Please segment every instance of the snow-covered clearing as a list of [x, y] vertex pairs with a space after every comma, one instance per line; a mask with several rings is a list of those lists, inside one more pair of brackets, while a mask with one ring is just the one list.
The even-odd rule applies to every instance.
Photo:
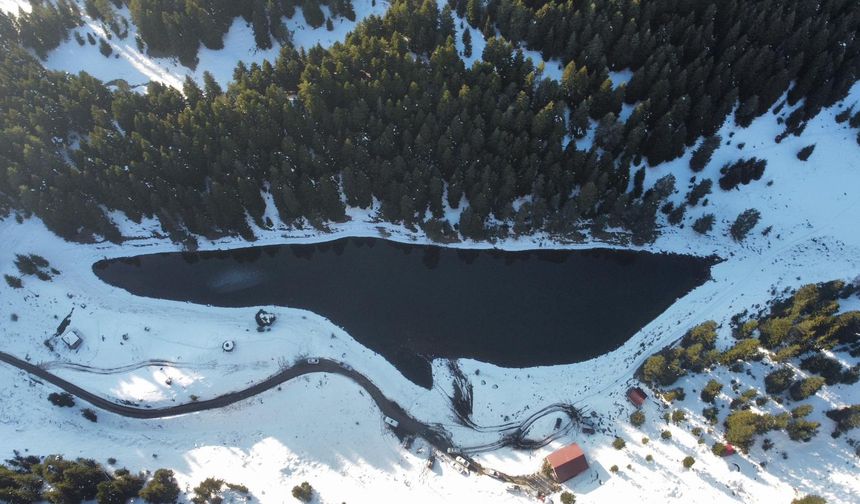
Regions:
[[[135, 41], [137, 30], [131, 21], [128, 9], [124, 7], [116, 11], [118, 16], [127, 18], [130, 26], [127, 38], [121, 39], [110, 31], [103, 22], [91, 18], [83, 12], [83, 1], [77, 0], [83, 14], [84, 26], [72, 30], [87, 39], [87, 34], [106, 40], [114, 52], [107, 58], [100, 53], [98, 45], [85, 42], [83, 46], [79, 45], [72, 33], [60, 46], [50, 52], [43, 65], [47, 68], [76, 74], [82, 70], [105, 82], [121, 79], [133, 86], [144, 86], [152, 80], [180, 89], [187, 75], [201, 85], [204, 71], [210, 72], [219, 84], [225, 87], [230, 82], [237, 63], [243, 61], [247, 65], [275, 60], [280, 50], [280, 44], [273, 40], [273, 48], [264, 51], [257, 47], [250, 24], [240, 17], [236, 18], [223, 40], [224, 49], [214, 50], [201, 46], [198, 53], [199, 62], [193, 70], [184, 66], [174, 57], [152, 57], [139, 50]], [[388, 7], [387, 0], [352, 0], [357, 21], [350, 21], [342, 17], [332, 18], [334, 30], [328, 31], [325, 26], [314, 29], [305, 24], [300, 6], [291, 19], [284, 18], [285, 25], [293, 33], [293, 46], [307, 49], [317, 44], [328, 47], [345, 38], [358, 22], [370, 15], [382, 15]], [[0, 0], [0, 10], [17, 13], [20, 4], [26, 11], [30, 8], [28, 2], [21, 0]], [[326, 18], [331, 17], [327, 6], [321, 6]]]
[[[574, 440], [582, 445], [592, 466], [589, 472], [567, 483], [581, 502], [683, 500], [687, 502], [786, 502], [800, 493], [819, 493], [832, 502], [850, 502], [860, 491], [857, 462], [844, 438], [830, 439], [831, 421], [819, 418], [825, 409], [858, 402], [857, 387], [834, 386], [814, 400], [822, 431], [810, 444], [794, 444], [782, 434], [774, 435], [775, 450], [726, 460], [715, 457], [688, 432], [703, 420], [696, 409], [668, 442], [659, 439], [661, 413], [654, 402], [646, 405], [647, 424], [638, 430], [625, 421], [632, 409], [623, 398], [635, 368], [648, 354], [681, 336], [692, 325], [711, 318], [725, 324], [733, 313], [768, 302], [772, 291], [835, 278], [852, 279], [860, 275], [860, 152], [855, 143], [856, 132], [834, 122], [839, 107], [820, 114], [801, 135], [774, 145], [772, 138], [781, 130], [772, 114], [731, 135], [731, 124], [721, 131], [726, 142], [698, 178], [717, 178], [720, 165], [737, 157], [763, 156], [770, 162], [762, 180], [733, 191], [712, 193], [708, 206], [687, 213], [685, 228], [667, 228], [650, 250], [720, 256], [727, 259], [713, 268], [713, 280], [686, 295], [614, 352], [580, 364], [512, 370], [466, 359], [459, 364], [474, 385], [474, 421], [485, 426], [525, 417], [532, 410], [554, 402], [568, 401], [600, 414], [605, 431], [589, 437], [575, 432], [541, 450], [526, 452], [505, 449], [479, 456], [481, 463], [514, 474], [534, 473], [549, 450]], [[37, 253], [62, 272], [49, 283], [25, 276], [23, 290], [0, 285], [1, 350], [50, 366], [60, 376], [103, 395], [154, 406], [210, 397], [254, 383], [303, 356], [322, 356], [348, 362], [419, 419], [444, 424], [464, 446], [494, 441], [493, 434], [479, 434], [455, 425], [446, 397], [452, 390], [446, 362], [434, 362], [435, 389], [427, 391], [406, 380], [385, 360], [358, 344], [348, 333], [313, 313], [284, 307], [266, 307], [280, 317], [270, 332], [256, 332], [251, 309], [224, 309], [136, 297], [98, 281], [90, 265], [101, 258], [175, 250], [178, 246], [150, 236], [157, 223], [133, 224], [116, 215], [129, 239], [123, 246], [69, 244], [50, 234], [36, 218], [19, 224], [11, 217], [0, 222], [0, 274], [16, 274], [14, 254]], [[403, 498], [418, 502], [467, 501], [521, 502], [525, 497], [507, 491], [507, 486], [487, 478], [463, 477], [447, 465], [424, 471], [427, 448], [418, 442], [410, 453], [387, 432], [376, 407], [357, 386], [340, 376], [310, 375], [223, 410], [160, 420], [129, 420], [101, 411], [96, 426], [81, 417], [78, 409], [57, 409], [44, 398], [54, 390], [2, 365], [4, 386], [0, 403], [0, 450], [7, 457], [15, 449], [106, 459], [112, 455], [133, 469], [174, 468], [185, 486], [212, 475], [247, 485], [261, 502], [283, 502], [290, 486], [307, 479], [319, 490], [322, 502], [367, 502]], [[379, 236], [381, 232], [400, 242], [425, 243], [428, 239], [397, 226], [373, 222], [373, 211], [352, 209], [350, 222], [334, 226], [330, 234], [288, 229], [278, 223], [273, 230], [257, 230], [258, 244], [307, 243], [347, 236]], [[72, 325], [84, 336], [84, 344], [73, 352], [59, 345], [52, 352], [42, 343], [73, 308]], [[742, 245], [725, 236], [732, 216], [751, 206], [762, 211], [762, 221]], [[597, 242], [563, 246], [542, 235], [492, 244], [465, 242], [456, 246], [515, 249], [601, 246]], [[671, 172], [678, 178], [677, 202], [683, 199], [689, 177], [688, 156], [648, 171], [646, 185]], [[688, 225], [706, 210], [724, 216], [710, 236], [698, 236]], [[65, 367], [57, 361], [106, 368], [131, 367], [135, 369], [93, 374]], [[201, 249], [222, 249], [247, 245], [236, 238], [201, 243]], [[813, 142], [817, 147], [808, 162], [798, 161], [795, 152]], [[681, 458], [691, 454], [698, 460], [692, 471], [681, 470]], [[133, 366], [149, 359], [169, 360], [175, 366]], [[628, 441], [620, 452], [609, 445], [617, 433]], [[229, 338], [237, 343], [233, 353], [223, 353], [220, 344]], [[688, 383], [688, 402], [695, 399], [698, 377]], [[856, 85], [845, 105], [860, 99], [860, 85]], [[730, 338], [724, 325], [718, 345], [726, 346]], [[750, 371], [760, 380], [765, 371], [756, 367]], [[622, 468], [616, 476], [608, 471], [613, 464]], [[857, 302], [849, 299], [844, 309], [857, 308]], [[539, 422], [533, 429], [544, 431], [551, 428]], [[755, 465], [766, 457], [766, 471]], [[772, 225], [767, 237], [759, 231]]]

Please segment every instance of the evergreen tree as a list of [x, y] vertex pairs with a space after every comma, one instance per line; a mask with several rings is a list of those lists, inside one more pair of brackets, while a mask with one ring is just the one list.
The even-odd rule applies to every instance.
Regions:
[[466, 4], [465, 17], [469, 25], [474, 28], [480, 28], [483, 15], [483, 7], [482, 0], [466, 0]]
[[760, 213], [754, 209], [747, 209], [739, 215], [730, 228], [730, 234], [735, 241], [743, 241], [751, 230], [753, 229], [760, 219]]
[[466, 58], [470, 58], [472, 55], [472, 44], [471, 33], [468, 27], [463, 29], [462, 40], [464, 46], [464, 50], [463, 54]]
[[272, 47], [270, 35], [270, 30], [269, 17], [265, 0], [254, 0], [253, 6], [252, 23], [252, 27], [256, 44], [259, 49], [268, 49]]

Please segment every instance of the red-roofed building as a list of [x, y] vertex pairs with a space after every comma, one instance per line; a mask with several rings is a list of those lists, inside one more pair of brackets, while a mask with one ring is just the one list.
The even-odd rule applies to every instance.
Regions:
[[637, 387], [633, 387], [627, 390], [627, 396], [631, 403], [639, 409], [644, 403], [648, 396], [641, 388]]
[[732, 444], [726, 444], [722, 454], [723, 457], [734, 455], [736, 451]]
[[578, 444], [574, 443], [551, 453], [546, 459], [552, 470], [553, 477], [557, 482], [561, 483], [570, 479], [587, 470], [589, 467], [584, 454], [581, 448]]

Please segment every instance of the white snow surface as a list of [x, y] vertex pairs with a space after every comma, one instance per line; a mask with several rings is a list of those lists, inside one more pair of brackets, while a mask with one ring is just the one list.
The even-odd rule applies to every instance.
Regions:
[[[655, 401], [645, 406], [648, 422], [639, 430], [625, 420], [632, 410], [623, 398], [634, 371], [647, 355], [680, 337], [689, 327], [711, 318], [722, 324], [719, 346], [729, 345], [728, 318], [743, 309], [763, 306], [773, 294], [811, 282], [860, 276], [860, 152], [855, 143], [856, 132], [834, 122], [834, 114], [860, 97], [858, 84], [847, 101], [813, 119], [802, 135], [774, 144], [771, 139], [781, 130], [772, 114], [735, 133], [698, 177], [717, 178], [720, 165], [743, 155], [768, 158], [764, 179], [730, 192], [715, 190], [708, 206], [688, 212], [683, 229], [669, 226], [648, 250], [719, 256], [726, 260], [712, 268], [713, 279], [680, 299], [617, 350], [583, 363], [513, 370], [464, 358], [459, 365], [474, 382], [475, 422], [487, 426], [527, 416], [529, 410], [564, 400], [600, 414], [607, 431], [590, 436], [573, 433], [543, 449], [528, 453], [507, 448], [478, 457], [483, 464], [514, 474], [533, 473], [549, 451], [574, 440], [583, 446], [592, 469], [565, 484], [582, 502], [682, 500], [686, 502], [786, 502], [799, 495], [816, 492], [832, 502], [851, 502], [860, 492], [857, 462], [844, 438], [831, 439], [832, 422], [822, 416], [825, 409], [859, 402], [857, 386], [829, 387], [815, 398], [815, 418], [822, 423], [821, 433], [810, 443], [796, 444], [782, 434], [772, 436], [777, 446], [767, 454], [759, 448], [726, 460], [715, 457], [688, 432], [704, 422], [693, 400], [704, 376], [683, 379], [688, 392], [688, 423], [668, 427], [674, 434], [670, 441], [659, 440], [661, 408]], [[228, 309], [137, 297], [99, 281], [90, 267], [98, 259], [176, 250], [178, 246], [153, 236], [157, 222], [133, 223], [113, 212], [128, 240], [124, 245], [67, 243], [50, 233], [38, 219], [0, 221], [0, 274], [16, 274], [14, 254], [37, 253], [61, 271], [50, 283], [25, 276], [23, 290], [0, 284], [0, 349], [51, 367], [58, 375], [102, 395], [154, 407], [211, 397], [255, 383], [305, 355], [346, 361], [419, 419], [444, 424], [464, 446], [494, 441], [494, 434], [479, 434], [455, 425], [446, 399], [452, 384], [444, 361], [433, 362], [435, 388], [429, 391], [413, 385], [383, 358], [357, 343], [347, 332], [314, 313], [287, 307], [264, 307], [279, 317], [271, 332], [257, 333], [251, 309]], [[319, 491], [320, 502], [375, 502], [379, 500], [521, 502], [528, 498], [487, 477], [464, 477], [445, 464], [425, 471], [426, 445], [405, 450], [385, 428], [377, 408], [359, 388], [341, 376], [309, 375], [225, 409], [160, 420], [131, 420], [100, 411], [97, 425], [81, 418], [78, 408], [56, 409], [44, 399], [53, 389], [5, 366], [0, 367], [6, 386], [0, 392], [0, 456], [10, 456], [13, 449], [105, 459], [112, 456], [134, 470], [172, 467], [187, 489], [209, 475], [247, 485], [260, 502], [283, 502], [290, 487], [306, 479]], [[386, 236], [405, 243], [428, 243], [426, 237], [394, 225], [376, 223], [374, 210], [350, 209], [351, 221], [333, 226], [330, 234], [286, 228], [270, 207], [275, 229], [257, 229], [257, 245], [319, 242], [346, 236]], [[602, 243], [562, 244], [538, 235], [493, 244], [464, 242], [457, 247], [520, 249], [601, 247]], [[51, 351], [42, 343], [73, 308], [72, 324], [85, 338], [80, 349]], [[762, 211], [762, 221], [743, 244], [735, 243], [725, 236], [732, 217], [750, 206]], [[678, 178], [677, 202], [682, 199], [691, 175], [686, 157], [648, 170], [646, 185], [671, 172]], [[724, 216], [710, 236], [698, 236], [688, 225], [706, 210]], [[232, 238], [200, 243], [203, 250], [243, 247], [248, 243]], [[123, 370], [97, 375], [65, 367], [65, 363]], [[796, 151], [813, 142], [817, 148], [807, 163], [796, 159]], [[175, 366], [134, 366], [149, 359], [170, 360]], [[690, 454], [698, 460], [692, 470], [682, 470], [680, 460]], [[616, 433], [628, 441], [624, 451], [610, 447]], [[750, 384], [758, 387], [765, 370], [754, 366]], [[237, 343], [233, 353], [223, 353], [221, 343], [229, 338]], [[709, 445], [723, 428], [704, 435]], [[733, 125], [727, 124], [721, 132], [727, 142]], [[857, 301], [847, 300], [844, 309], [857, 308]], [[614, 464], [622, 470], [613, 476], [607, 469]], [[552, 429], [539, 421], [536, 431]], [[772, 225], [767, 237], [759, 231]]]

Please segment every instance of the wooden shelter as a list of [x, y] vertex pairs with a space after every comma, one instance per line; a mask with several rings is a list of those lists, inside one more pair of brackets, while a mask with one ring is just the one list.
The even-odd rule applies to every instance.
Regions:
[[574, 443], [552, 453], [545, 458], [552, 471], [552, 474], [555, 480], [560, 483], [568, 480], [587, 470], [589, 466], [581, 448], [578, 444]]

